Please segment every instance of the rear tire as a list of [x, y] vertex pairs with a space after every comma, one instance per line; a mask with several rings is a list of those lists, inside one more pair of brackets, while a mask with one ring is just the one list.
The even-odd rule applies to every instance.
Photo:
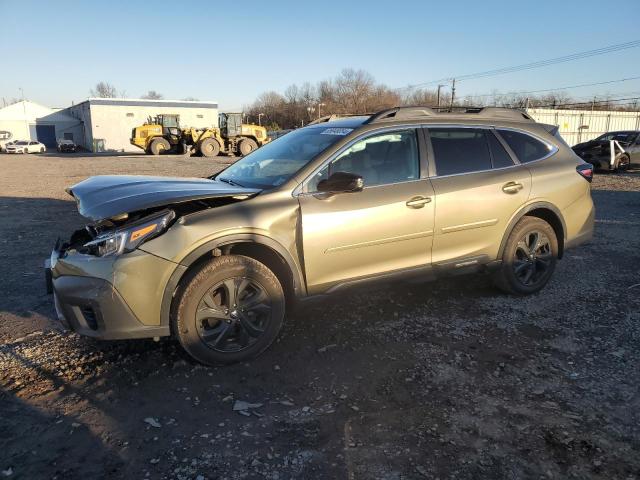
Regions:
[[625, 171], [629, 169], [630, 163], [630, 159], [629, 155], [625, 154], [621, 154], [615, 161], [613, 172], [617, 172], [616, 173]]
[[219, 155], [220, 149], [220, 144], [213, 138], [209, 137], [201, 141], [199, 145], [199, 150], [202, 155], [206, 157], [215, 157]]
[[547, 284], [553, 273], [557, 261], [558, 251], [558, 242], [555, 232], [549, 223], [537, 217], [525, 216], [517, 222], [509, 236], [503, 253], [501, 266], [494, 276], [494, 281], [497, 287], [506, 293], [520, 295], [526, 295], [538, 292]]
[[181, 285], [176, 300], [176, 306], [172, 320], [172, 329], [183, 347], [195, 360], [208, 365], [230, 364], [247, 360], [256, 357], [269, 347], [277, 337], [283, 327], [285, 312], [285, 297], [283, 289], [276, 275], [263, 264], [251, 258], [237, 255], [228, 255], [218, 257], [203, 264], [188, 275]]
[[167, 151], [171, 148], [169, 143], [166, 139], [162, 138], [156, 138], [150, 143], [149, 150], [152, 155], [160, 155]]
[[239, 145], [239, 152], [241, 156], [245, 156], [247, 155], [258, 148], [257, 144], [254, 140], [249, 138], [242, 139]]

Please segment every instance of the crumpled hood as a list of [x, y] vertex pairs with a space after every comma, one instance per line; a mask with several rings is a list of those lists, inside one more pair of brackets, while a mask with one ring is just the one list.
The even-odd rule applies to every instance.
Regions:
[[[591, 149], [604, 148], [608, 149], [610, 145], [610, 140], [592, 140], [577, 144], [572, 147], [573, 150], [586, 150]], [[623, 141], [618, 141], [619, 145], [624, 147], [629, 145], [629, 142]]]
[[208, 179], [195, 178], [113, 175], [91, 177], [67, 189], [68, 193], [76, 199], [80, 214], [94, 221], [98, 221], [116, 216], [121, 214], [195, 200], [241, 196], [254, 196], [261, 190], [230, 185], [226, 183]]

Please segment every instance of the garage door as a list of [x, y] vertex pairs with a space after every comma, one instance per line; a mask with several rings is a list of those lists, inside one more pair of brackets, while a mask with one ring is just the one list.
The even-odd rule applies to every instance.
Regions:
[[48, 147], [56, 147], [55, 126], [53, 125], [36, 125], [36, 135], [38, 141], [44, 144]]

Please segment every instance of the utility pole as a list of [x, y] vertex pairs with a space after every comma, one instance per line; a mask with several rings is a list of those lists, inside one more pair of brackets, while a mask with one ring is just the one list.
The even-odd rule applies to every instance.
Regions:
[[455, 77], [452, 81], [452, 89], [451, 98], [450, 109], [452, 110], [454, 104], [455, 94], [455, 84], [456, 82]]
[[318, 119], [322, 118], [321, 117], [321, 107], [325, 106], [327, 104], [323, 103], [318, 103]]
[[439, 84], [437, 88], [437, 107], [440, 107], [441, 105], [441, 88], [445, 86], [446, 85], [440, 84]]

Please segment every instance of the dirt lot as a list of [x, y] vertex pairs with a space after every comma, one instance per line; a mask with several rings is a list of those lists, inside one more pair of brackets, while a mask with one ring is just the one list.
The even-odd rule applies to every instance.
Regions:
[[[437, 283], [402, 285], [305, 304], [293, 315], [286, 336], [257, 361], [225, 368], [204, 368], [188, 359], [173, 341], [128, 341], [101, 343], [57, 330], [50, 296], [45, 295], [41, 264], [58, 235], [64, 236], [83, 223], [63, 188], [90, 175], [112, 173], [202, 176], [225, 166], [202, 158], [64, 157], [53, 155], [0, 156], [0, 255], [3, 267], [0, 304], [0, 478], [279, 479], [566, 478], [637, 479], [640, 469], [640, 173], [596, 176], [593, 194], [597, 207], [597, 233], [593, 243], [568, 253], [543, 293], [523, 299], [498, 294], [486, 276], [462, 277]], [[232, 409], [236, 400], [259, 404], [248, 417]]]

